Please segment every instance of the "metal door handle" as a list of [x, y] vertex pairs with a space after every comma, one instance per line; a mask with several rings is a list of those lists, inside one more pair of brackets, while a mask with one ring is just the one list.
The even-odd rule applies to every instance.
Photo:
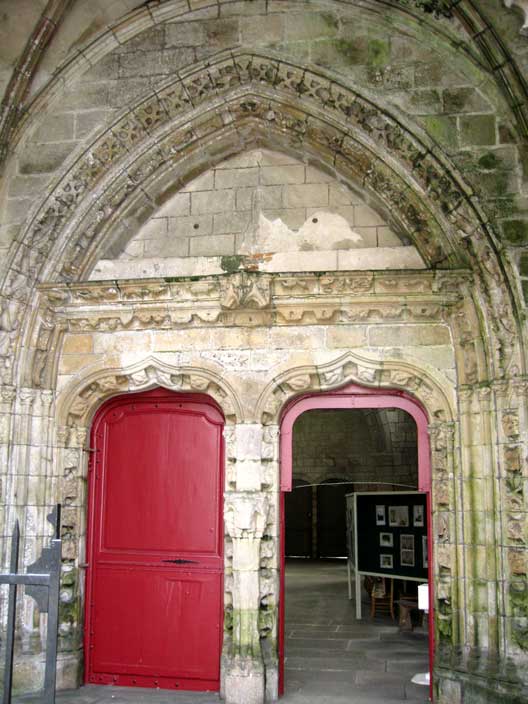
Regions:
[[167, 560], [163, 560], [161, 561], [165, 563], [180, 564], [197, 564], [197, 562], [196, 561], [181, 559], [169, 559]]

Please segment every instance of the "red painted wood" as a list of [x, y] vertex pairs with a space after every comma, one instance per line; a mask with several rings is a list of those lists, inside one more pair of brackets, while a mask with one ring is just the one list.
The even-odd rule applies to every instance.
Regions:
[[285, 645], [285, 562], [286, 558], [285, 549], [285, 492], [281, 490], [280, 495], [280, 582], [279, 605], [279, 637], [278, 644], [279, 666], [279, 672], [278, 693], [280, 697], [284, 694], [284, 667]]
[[[86, 623], [86, 682], [180, 689], [218, 690], [222, 620], [223, 564], [222, 498], [223, 494], [223, 416], [212, 400], [202, 395], [185, 395], [159, 390], [119, 397], [101, 407], [93, 423], [91, 445], [95, 450], [91, 460]], [[175, 559], [189, 561], [182, 564], [167, 562]]]
[[417, 424], [418, 470], [418, 490], [426, 493], [427, 508], [429, 577], [429, 652], [431, 679], [430, 692], [431, 701], [433, 696], [434, 632], [432, 561], [433, 556], [431, 535], [432, 534], [431, 499], [431, 462], [427, 415], [423, 407], [415, 398], [403, 391], [382, 389], [373, 389], [353, 384], [331, 392], [300, 395], [287, 404], [282, 413], [280, 427], [281, 524], [281, 562], [279, 612], [279, 694], [284, 694], [284, 635], [285, 613], [285, 548], [284, 493], [292, 490], [293, 456], [292, 429], [297, 418], [306, 411], [316, 409], [350, 409], [399, 408], [410, 414]]

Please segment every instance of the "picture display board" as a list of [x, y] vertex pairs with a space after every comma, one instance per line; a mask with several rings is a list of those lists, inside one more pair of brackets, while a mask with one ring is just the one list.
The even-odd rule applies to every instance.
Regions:
[[[415, 492], [360, 492], [347, 495], [347, 534], [349, 577], [352, 571], [356, 573], [356, 597], [358, 597], [359, 574], [423, 582], [428, 582], [428, 557], [427, 532], [426, 493]], [[357, 607], [358, 619], [361, 615], [360, 603]], [[349, 580], [349, 597], [351, 597], [351, 584]]]
[[428, 566], [426, 506], [426, 494], [417, 492], [407, 493], [356, 493], [356, 499], [357, 571], [367, 574], [428, 581]]

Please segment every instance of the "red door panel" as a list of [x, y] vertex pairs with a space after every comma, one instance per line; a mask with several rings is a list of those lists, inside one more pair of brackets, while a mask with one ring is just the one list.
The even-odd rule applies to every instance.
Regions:
[[186, 689], [218, 689], [222, 622], [223, 547], [221, 506], [223, 449], [222, 441], [223, 417], [206, 397], [186, 396], [160, 390], [118, 398], [105, 405], [94, 421], [91, 447], [95, 449], [91, 475], [91, 549], [87, 601], [87, 682]]

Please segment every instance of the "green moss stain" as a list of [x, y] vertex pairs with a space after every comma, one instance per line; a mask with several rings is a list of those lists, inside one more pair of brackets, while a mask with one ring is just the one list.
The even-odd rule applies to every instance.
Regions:
[[451, 641], [452, 635], [452, 609], [450, 601], [447, 599], [440, 599], [437, 603], [438, 606], [437, 611], [436, 627], [439, 641]]
[[510, 600], [513, 618], [512, 625], [512, 636], [517, 645], [524, 650], [528, 651], [528, 585], [526, 580], [519, 580], [511, 583], [509, 588]]
[[456, 148], [458, 144], [457, 129], [456, 118], [452, 117], [436, 116], [428, 116], [422, 119], [426, 129], [432, 138], [441, 145], [450, 148]]
[[528, 305], [528, 280], [524, 280], [523, 282], [522, 280], [522, 287], [524, 299], [527, 305]]
[[337, 30], [339, 25], [338, 21], [335, 15], [331, 13], [327, 12], [321, 12], [320, 16], [323, 22], [329, 29], [333, 30]]
[[233, 624], [232, 635], [233, 639], [232, 646], [236, 651], [236, 655], [255, 658], [260, 656], [260, 641], [258, 631], [258, 619], [259, 617], [258, 610], [252, 610], [234, 609], [232, 613], [232, 620]]
[[390, 47], [388, 42], [378, 39], [372, 39], [368, 41], [367, 60], [368, 64], [374, 67], [382, 67], [388, 64], [390, 60]]
[[346, 63], [354, 65], [359, 64], [366, 63], [368, 56], [368, 48], [366, 38], [361, 37], [354, 41], [343, 39], [336, 39], [332, 43], [338, 53]]
[[231, 256], [223, 256], [221, 259], [221, 266], [222, 270], [228, 273], [233, 273], [239, 270], [241, 266], [244, 258], [240, 255], [233, 255]]
[[496, 124], [494, 115], [471, 115], [469, 116], [464, 116], [460, 118], [460, 137], [462, 145], [470, 146], [473, 145], [477, 146], [482, 145], [494, 145], [496, 142]]
[[519, 245], [528, 243], [528, 220], [507, 220], [502, 222], [502, 227], [505, 239], [510, 243]]
[[493, 170], [499, 168], [501, 163], [500, 160], [494, 152], [489, 152], [484, 155], [478, 160], [478, 164], [481, 168], [489, 170]]

